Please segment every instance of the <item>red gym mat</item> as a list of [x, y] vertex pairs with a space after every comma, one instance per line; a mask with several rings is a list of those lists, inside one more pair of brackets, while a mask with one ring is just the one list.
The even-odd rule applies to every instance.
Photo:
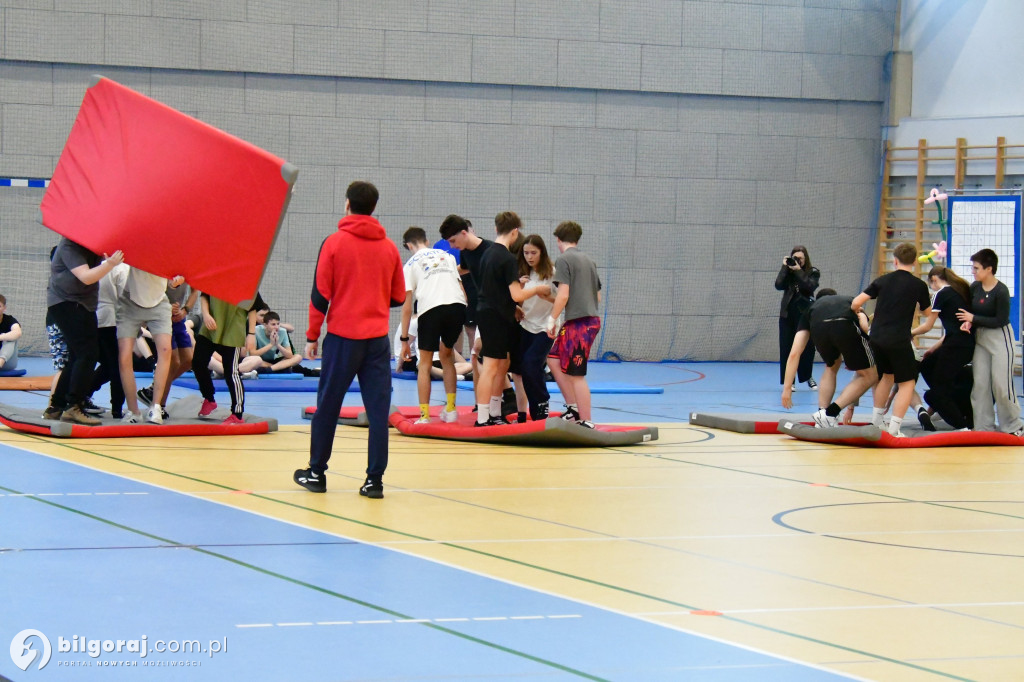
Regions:
[[[442, 406], [431, 406], [431, 424], [414, 424], [419, 417], [419, 408], [415, 406], [393, 407], [389, 423], [405, 436], [514, 445], [560, 447], [600, 447], [630, 445], [658, 440], [658, 431], [656, 427], [599, 425], [593, 430], [553, 417], [540, 421], [530, 421], [502, 426], [474, 427], [475, 417], [471, 406], [458, 406], [459, 421], [455, 423], [443, 423], [438, 419]], [[367, 426], [363, 407], [342, 408], [339, 423], [355, 426]], [[306, 407], [303, 414], [309, 420], [316, 411], [316, 407]]]
[[[42, 224], [100, 254], [122, 249], [128, 264], [163, 277], [182, 275], [192, 287], [238, 305], [253, 299], [280, 227], [298, 171], [292, 165], [270, 153], [108, 79], [100, 78], [88, 88], [41, 205]], [[197, 248], [197, 240], [205, 245], [231, 244], [230, 258], [219, 248]]]
[[16, 431], [40, 435], [67, 438], [95, 438], [193, 436], [219, 436], [261, 434], [278, 430], [277, 420], [249, 414], [244, 414], [245, 424], [226, 425], [221, 422], [230, 414], [228, 410], [221, 408], [214, 412], [211, 419], [201, 419], [196, 417], [202, 399], [196, 400], [192, 397], [176, 401], [167, 407], [171, 418], [161, 425], [147, 423], [127, 424], [112, 418], [108, 412], [100, 416], [103, 423], [95, 427], [45, 419], [41, 417], [42, 408], [31, 409], [0, 404], [0, 423]]
[[976, 431], [913, 432], [902, 438], [897, 438], [872, 425], [856, 426], [842, 426], [831, 428], [817, 428], [787, 420], [780, 420], [777, 426], [778, 431], [804, 441], [878, 448], [972, 447], [977, 446], [1024, 446], [1024, 439], [1007, 433]]

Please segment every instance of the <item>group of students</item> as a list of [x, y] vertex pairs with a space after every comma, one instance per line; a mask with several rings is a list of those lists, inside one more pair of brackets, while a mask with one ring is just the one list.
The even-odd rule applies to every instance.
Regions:
[[[872, 424], [886, 428], [892, 436], [902, 437], [901, 425], [908, 409], [915, 404], [922, 427], [932, 431], [931, 415], [915, 392], [919, 373], [930, 386], [924, 397], [933, 410], [952, 428], [1024, 434], [1024, 427], [1013, 383], [1014, 336], [1010, 322], [1010, 297], [1008, 288], [995, 277], [999, 259], [993, 250], [984, 248], [971, 256], [974, 283], [969, 284], [947, 267], [936, 266], [928, 273], [929, 285], [913, 273], [918, 254], [913, 244], [901, 243], [893, 250], [894, 271], [877, 278], [857, 297], [838, 296], [832, 289], [819, 289], [813, 303], [802, 313], [784, 370], [782, 404], [792, 408], [792, 384], [807, 349], [817, 349], [827, 366], [819, 387], [819, 410], [812, 416], [817, 427], [834, 427], [845, 408], [844, 423], [852, 422], [852, 408], [866, 391], [874, 386]], [[929, 332], [939, 320], [945, 334], [917, 360], [912, 337]], [[856, 376], [833, 402], [838, 370], [842, 361]], [[870, 327], [862, 306], [870, 299], [877, 299]], [[918, 309], [926, 319], [921, 325], [913, 326]], [[887, 428], [883, 418], [890, 405], [892, 411]]]
[[[474, 369], [477, 426], [508, 425], [504, 406], [510, 374], [521, 388], [522, 410], [513, 409], [518, 421], [547, 419], [550, 396], [546, 386], [546, 367], [561, 389], [566, 405], [562, 418], [592, 429], [590, 394], [586, 380], [587, 358], [600, 326], [597, 308], [601, 283], [594, 262], [577, 247], [583, 230], [576, 222], [563, 222], [553, 232], [561, 255], [553, 265], [541, 235], [521, 236], [522, 222], [517, 214], [507, 210], [495, 216], [495, 241], [477, 236], [468, 220], [453, 213], [442, 221], [439, 232], [449, 248], [430, 247], [424, 229], [412, 226], [403, 236], [404, 247], [413, 253], [403, 268], [406, 291], [400, 330], [400, 360], [411, 360], [410, 333], [414, 309], [417, 314], [418, 392], [421, 413], [418, 423], [429, 423], [430, 370], [436, 352], [441, 366], [447, 401], [439, 419], [447, 423], [456, 422], [454, 349], [469, 320], [475, 323], [476, 335], [471, 356], [479, 360]], [[467, 293], [469, 285], [475, 289], [475, 302]]]
[[[181, 276], [167, 279], [127, 265], [120, 250], [102, 257], [68, 238], [62, 238], [51, 254], [50, 275], [47, 290], [47, 333], [57, 375], [43, 418], [97, 426], [104, 411], [93, 403], [90, 396], [105, 383], [110, 382], [111, 416], [129, 425], [145, 421], [161, 425], [169, 416], [165, 408], [171, 382], [192, 368], [204, 399], [197, 416], [208, 417], [217, 409], [213, 379], [208, 368], [218, 353], [231, 397], [231, 412], [224, 424], [244, 423], [244, 392], [239, 364], [245, 348], [263, 371], [289, 370], [302, 359], [291, 350], [277, 313], [267, 312], [262, 325], [257, 326], [257, 311], [267, 310], [258, 292], [251, 306], [240, 307], [213, 296], [190, 289]], [[157, 357], [151, 386], [137, 390], [133, 365], [133, 351], [140, 333], [145, 328], [153, 339]], [[191, 335], [186, 318], [198, 300], [200, 306], [199, 329]], [[149, 407], [143, 416], [140, 401]]]

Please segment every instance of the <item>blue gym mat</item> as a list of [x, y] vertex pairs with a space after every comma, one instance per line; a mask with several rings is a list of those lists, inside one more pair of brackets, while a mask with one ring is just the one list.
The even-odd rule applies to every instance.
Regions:
[[0, 370], [0, 377], [18, 377], [27, 375], [27, 370], [23, 369], [14, 369], [10, 370]]
[[[306, 378], [301, 375], [286, 375], [280, 376], [268, 375], [263, 375], [255, 380], [244, 380], [243, 385], [246, 393], [255, 392], [317, 392], [319, 380], [315, 378]], [[191, 378], [180, 378], [172, 382], [174, 386], [195, 390], [199, 390], [198, 382]], [[223, 379], [215, 379], [214, 384], [215, 392], [228, 392], [227, 385]], [[354, 381], [348, 392], [359, 392], [358, 382]], [[270, 376], [274, 378], [264, 378]]]

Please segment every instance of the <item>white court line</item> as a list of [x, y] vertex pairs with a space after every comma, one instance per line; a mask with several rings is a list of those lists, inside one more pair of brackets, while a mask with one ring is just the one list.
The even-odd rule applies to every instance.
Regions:
[[484, 622], [519, 620], [557, 620], [582, 618], [582, 614], [555, 614], [551, 615], [498, 616], [484, 617], [458, 617], [427, 619], [413, 619], [341, 621], [293, 622], [236, 624], [236, 628], [296, 627], [345, 625], [412, 624]]
[[[853, 606], [813, 607], [768, 608], [760, 609], [728, 609], [719, 611], [724, 615], [766, 613], [819, 612], [836, 611], [907, 609], [929, 609], [983, 607], [1021, 606], [1024, 602], [1016, 601], [1014, 602], [943, 603], [919, 604], [867, 605]], [[671, 611], [651, 612], [642, 612], [632, 614], [641, 617], [681, 615], [693, 615], [692, 611], [675, 610]]]

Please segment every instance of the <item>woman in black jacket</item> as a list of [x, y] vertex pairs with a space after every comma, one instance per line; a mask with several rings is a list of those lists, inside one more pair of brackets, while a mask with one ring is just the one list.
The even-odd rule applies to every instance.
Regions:
[[[798, 245], [793, 247], [789, 257], [785, 258], [775, 282], [775, 288], [784, 292], [781, 302], [779, 317], [780, 375], [780, 384], [784, 382], [785, 368], [792, 346], [800, 317], [811, 305], [815, 290], [819, 287], [820, 271], [812, 266], [806, 247]], [[812, 376], [814, 355], [814, 346], [809, 343], [799, 360], [797, 378], [798, 382], [806, 382], [811, 389], [816, 388], [817, 384]]]

